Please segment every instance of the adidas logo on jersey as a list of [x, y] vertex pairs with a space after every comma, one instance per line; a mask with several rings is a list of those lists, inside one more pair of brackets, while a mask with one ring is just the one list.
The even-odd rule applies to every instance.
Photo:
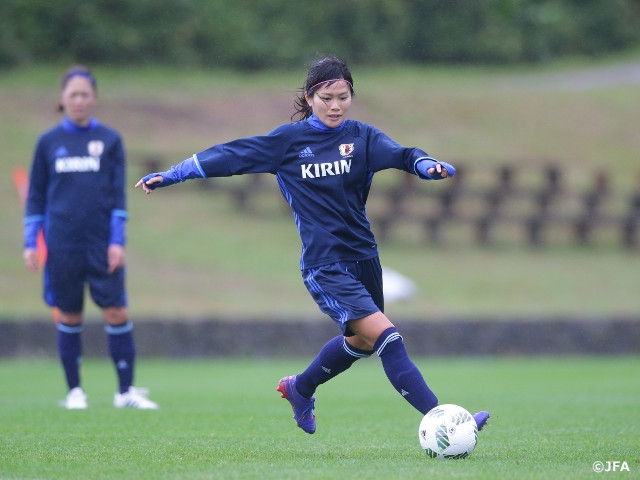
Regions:
[[313, 157], [315, 156], [311, 149], [308, 147], [306, 147], [306, 148], [301, 151], [300, 150], [299, 156], [300, 158], [309, 157]]
[[62, 157], [67, 157], [70, 155], [65, 147], [66, 146], [61, 146], [57, 148], [55, 152], [55, 156], [59, 158]]

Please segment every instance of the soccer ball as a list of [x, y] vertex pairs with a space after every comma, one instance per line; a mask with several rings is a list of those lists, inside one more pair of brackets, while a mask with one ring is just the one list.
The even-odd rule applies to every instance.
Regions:
[[474, 417], [465, 409], [455, 404], [444, 404], [433, 408], [423, 418], [419, 427], [419, 440], [422, 447], [430, 458], [447, 459], [459, 459], [468, 457], [474, 449], [477, 441], [478, 431]]

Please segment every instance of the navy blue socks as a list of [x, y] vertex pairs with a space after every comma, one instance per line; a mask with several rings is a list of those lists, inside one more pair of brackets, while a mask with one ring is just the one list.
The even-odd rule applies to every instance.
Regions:
[[57, 327], [58, 332], [57, 339], [58, 354], [61, 361], [67, 384], [69, 390], [80, 386], [80, 377], [79, 372], [80, 368], [82, 351], [81, 344], [81, 339], [82, 325], [74, 326], [69, 326], [58, 322]]
[[[126, 392], [132, 384], [135, 358], [136, 352], [132, 332], [133, 325], [130, 321], [120, 326], [105, 325], [105, 329], [108, 335], [108, 349], [115, 366], [118, 378], [120, 394]], [[57, 327], [58, 333], [57, 340], [58, 352], [62, 365], [69, 390], [80, 386], [80, 366], [82, 357], [81, 334], [83, 325], [69, 326], [58, 322]]]
[[389, 328], [383, 332], [375, 343], [374, 348], [381, 360], [387, 377], [396, 390], [415, 408], [424, 415], [439, 403], [434, 393], [428, 387], [421, 373], [409, 357], [402, 338], [396, 328]]
[[299, 394], [307, 398], [311, 398], [315, 392], [316, 388], [349, 368], [357, 359], [369, 357], [374, 351], [364, 351], [351, 346], [347, 343], [341, 334], [328, 341], [321, 350], [305, 371], [297, 376], [296, 385]]
[[425, 414], [438, 404], [438, 399], [428, 386], [419, 370], [409, 357], [402, 338], [396, 328], [389, 328], [382, 333], [374, 346], [374, 351], [364, 351], [351, 346], [346, 342], [343, 336], [337, 336], [327, 342], [305, 371], [297, 376], [296, 386], [299, 394], [307, 398], [311, 398], [315, 392], [317, 387], [346, 370], [358, 359], [369, 357], [375, 350], [380, 358], [385, 372], [389, 380], [396, 390], [415, 408], [421, 413]]
[[118, 377], [120, 393], [125, 393], [133, 383], [133, 378], [134, 364], [136, 352], [132, 332], [133, 326], [130, 321], [123, 325], [117, 326], [106, 325], [105, 329], [108, 335], [108, 344], [109, 352], [115, 366]]

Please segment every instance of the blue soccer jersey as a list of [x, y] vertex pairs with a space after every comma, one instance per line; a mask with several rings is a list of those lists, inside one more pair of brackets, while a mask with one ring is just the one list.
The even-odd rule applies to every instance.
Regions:
[[425, 168], [416, 166], [424, 159], [430, 166], [434, 162], [422, 149], [401, 146], [375, 127], [353, 120], [346, 120], [340, 127], [333, 129], [327, 128], [313, 115], [308, 120], [280, 126], [267, 135], [245, 138], [214, 146], [195, 155], [166, 173], [163, 182], [156, 186], [166, 186], [178, 181], [200, 177], [220, 177], [252, 173], [270, 173], [276, 175], [282, 194], [291, 207], [296, 225], [302, 241], [300, 268], [304, 270], [341, 261], [360, 261], [378, 256], [377, 245], [366, 214], [366, 203], [374, 173], [386, 169], [393, 168], [413, 173], [426, 180]]
[[41, 135], [36, 146], [31, 170], [29, 191], [25, 213], [25, 247], [35, 247], [35, 231], [43, 224], [48, 250], [72, 250], [89, 246], [106, 247], [110, 243], [124, 244], [124, 221], [127, 217], [125, 190], [125, 156], [122, 141], [119, 133], [93, 119], [87, 128], [79, 127], [66, 118], [59, 125]]

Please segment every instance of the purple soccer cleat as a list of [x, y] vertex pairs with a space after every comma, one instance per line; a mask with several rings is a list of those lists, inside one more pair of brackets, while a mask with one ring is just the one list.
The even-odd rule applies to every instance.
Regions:
[[485, 411], [480, 411], [480, 412], [473, 414], [473, 416], [475, 420], [477, 425], [478, 431], [481, 431], [486, 424], [487, 426], [487, 422], [490, 417], [490, 416], [489, 412]]
[[316, 426], [315, 417], [313, 413], [315, 399], [313, 396], [309, 399], [305, 398], [299, 394], [296, 388], [296, 376], [289, 376], [281, 379], [276, 390], [282, 394], [281, 397], [287, 399], [290, 403], [294, 414], [294, 418], [297, 422], [297, 426], [307, 433], [312, 435], [316, 430]]

